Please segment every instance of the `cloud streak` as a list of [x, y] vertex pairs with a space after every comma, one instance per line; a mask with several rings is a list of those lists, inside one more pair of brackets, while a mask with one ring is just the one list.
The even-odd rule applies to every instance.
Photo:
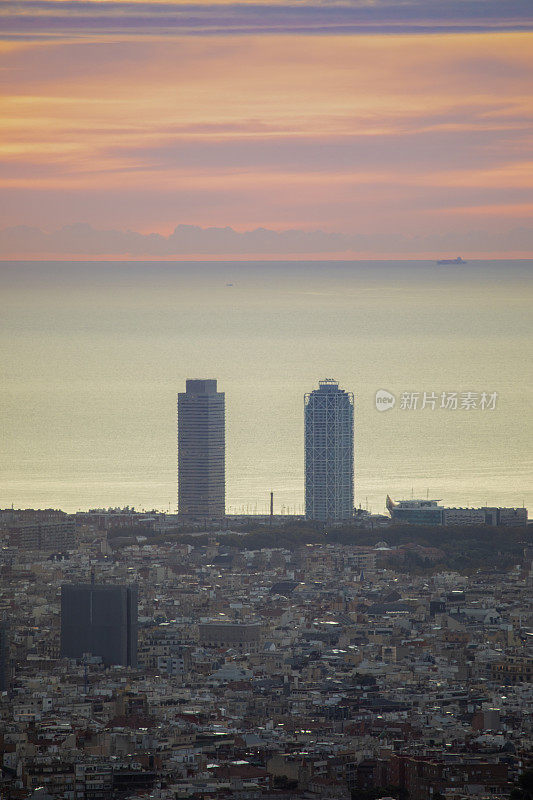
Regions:
[[[475, 252], [487, 252], [489, 242], [501, 252], [524, 252], [506, 231], [528, 225], [532, 215], [531, 50], [528, 33], [447, 36], [330, 36], [180, 37], [180, 41], [105, 37], [40, 43], [2, 44], [3, 65], [0, 71], [3, 141], [0, 151], [0, 216], [2, 227], [25, 225], [52, 232], [82, 220], [97, 230], [112, 229], [108, 242], [87, 233], [88, 253], [139, 253], [165, 258], [206, 248], [209, 253], [359, 252], [373, 240], [277, 236], [275, 231], [336, 231], [347, 237], [362, 231], [375, 238], [377, 253], [405, 252], [468, 251], [460, 236], [479, 230]], [[80, 229], [76, 239], [49, 233], [23, 238], [4, 252], [36, 253], [84, 253]], [[232, 224], [238, 231], [267, 228], [273, 236], [191, 235], [195, 244], [167, 240], [177, 221], [205, 229]], [[162, 239], [123, 238], [126, 230], [161, 233]], [[377, 235], [386, 230], [406, 235], [391, 244]], [[456, 230], [448, 246], [434, 237], [438, 232]], [[70, 4], [55, 3], [57, 15]]]
[[3, 2], [0, 12], [2, 35], [5, 39], [19, 39], [39, 37], [114, 36], [118, 34], [139, 36], [200, 35], [214, 34], [239, 35], [283, 33], [314, 34], [367, 34], [400, 33], [411, 34], [510, 31], [524, 31], [533, 29], [533, 17], [529, 0], [448, 0], [444, 2], [430, 2], [423, 0], [381, 0], [374, 2], [361, 0], [322, 2], [280, 2], [266, 3], [244, 2], [167, 3], [125, 2], [62, 2], [41, 0], [41, 2]]

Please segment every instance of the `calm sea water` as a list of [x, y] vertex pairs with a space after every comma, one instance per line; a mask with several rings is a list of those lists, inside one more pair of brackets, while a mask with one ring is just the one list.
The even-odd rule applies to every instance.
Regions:
[[[226, 394], [227, 436], [227, 508], [234, 511], [265, 511], [272, 488], [277, 512], [301, 510], [303, 502], [303, 395], [324, 378], [334, 378], [355, 395], [356, 502], [381, 512], [388, 492], [394, 498], [429, 496], [454, 505], [533, 505], [531, 433], [532, 379], [531, 361], [533, 261], [474, 261], [462, 266], [438, 266], [432, 262], [392, 262], [132, 263], [2, 262], [0, 266], [2, 297], [1, 483], [0, 507], [60, 507], [68, 511], [107, 506], [172, 509], [176, 507], [176, 393], [183, 390], [186, 377], [215, 377]], [[498, 392], [495, 410], [439, 409], [441, 392]], [[397, 396], [396, 408], [382, 414], [375, 409], [375, 391], [384, 388]], [[402, 392], [420, 392], [417, 410], [400, 408]], [[439, 395], [435, 408], [420, 409], [423, 392]]]

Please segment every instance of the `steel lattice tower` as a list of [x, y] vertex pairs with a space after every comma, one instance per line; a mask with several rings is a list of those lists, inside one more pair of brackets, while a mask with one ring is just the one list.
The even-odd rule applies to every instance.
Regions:
[[354, 498], [354, 411], [353, 394], [339, 388], [338, 383], [330, 378], [319, 382], [319, 388], [305, 395], [305, 491], [306, 517], [323, 521], [349, 519], [353, 516]]

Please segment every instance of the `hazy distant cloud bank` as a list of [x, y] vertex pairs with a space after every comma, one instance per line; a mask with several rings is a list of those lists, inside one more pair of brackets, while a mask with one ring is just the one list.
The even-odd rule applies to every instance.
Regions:
[[87, 224], [80, 223], [63, 227], [55, 231], [47, 232], [35, 227], [21, 226], [7, 228], [0, 231], [0, 255], [4, 258], [19, 256], [110, 255], [140, 257], [145, 256], [162, 257], [188, 255], [239, 255], [254, 254], [273, 255], [374, 252], [379, 254], [454, 253], [526, 252], [533, 251], [533, 228], [520, 227], [504, 232], [472, 231], [464, 233], [448, 233], [413, 236], [402, 234], [346, 234], [333, 232], [293, 230], [278, 231], [261, 228], [239, 232], [230, 227], [203, 227], [179, 224], [169, 236], [154, 233], [144, 234], [132, 231], [98, 230]]
[[199, 2], [186, 4], [170, 2], [119, 2], [68, 0], [59, 3], [46, 0], [26, 0], [26, 2], [3, 2], [0, 7], [0, 27], [4, 38], [30, 38], [37, 36], [115, 35], [119, 34], [145, 35], [202, 34], [301, 33], [412, 33], [511, 30], [530, 30], [533, 26], [531, 0], [372, 0], [331, 0], [327, 2], [308, 0], [281, 2]]

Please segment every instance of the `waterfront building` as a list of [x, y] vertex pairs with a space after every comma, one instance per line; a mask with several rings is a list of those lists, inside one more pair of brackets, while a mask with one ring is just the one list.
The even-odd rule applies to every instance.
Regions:
[[225, 510], [225, 394], [217, 391], [217, 380], [186, 380], [186, 392], [178, 394], [178, 510], [179, 514], [194, 518], [203, 517], [215, 518], [224, 516]]
[[390, 513], [392, 521], [398, 523], [458, 526], [484, 525], [514, 527], [522, 527], [527, 525], [528, 516], [526, 508], [504, 508], [494, 507], [466, 508], [446, 507], [439, 505], [439, 500], [421, 500], [417, 499], [394, 501], [387, 495], [386, 506]]
[[354, 502], [354, 409], [353, 394], [341, 389], [336, 381], [329, 379], [319, 381], [319, 388], [305, 395], [305, 495], [306, 517], [322, 521], [352, 519]]
[[398, 523], [419, 524], [440, 525], [444, 524], [444, 508], [440, 506], [438, 500], [403, 500], [396, 502], [387, 496], [386, 504], [391, 516], [392, 521]]

